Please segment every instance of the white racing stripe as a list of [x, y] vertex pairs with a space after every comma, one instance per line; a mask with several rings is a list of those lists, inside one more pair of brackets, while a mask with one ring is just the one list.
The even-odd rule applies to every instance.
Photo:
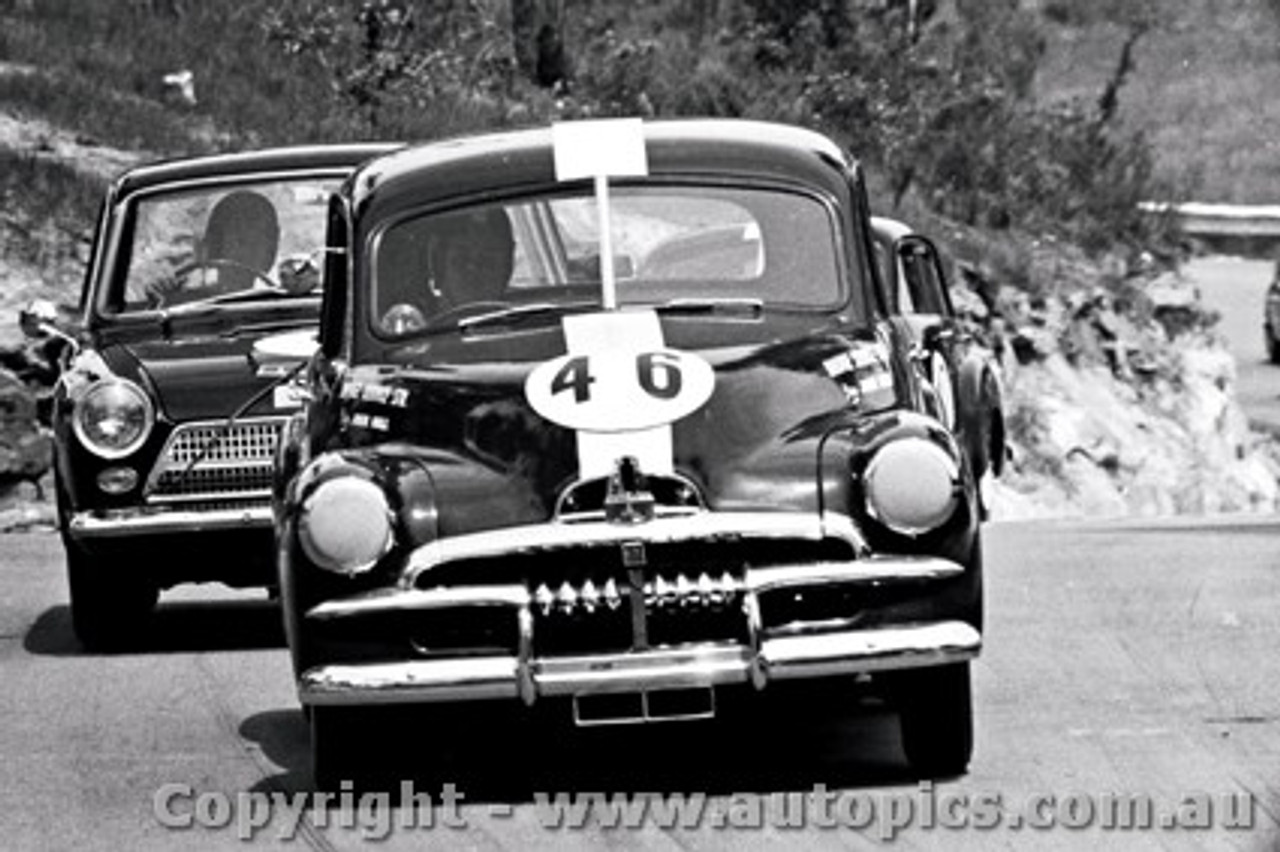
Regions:
[[[657, 351], [665, 347], [659, 318], [653, 310], [626, 310], [567, 316], [562, 321], [568, 355], [573, 356], [589, 356], [607, 353], [611, 356]], [[584, 479], [612, 474], [617, 459], [629, 455], [637, 459], [641, 471], [648, 473], [670, 473], [673, 467], [674, 450], [670, 423], [636, 431], [598, 432], [579, 430], [577, 436], [580, 477]]]

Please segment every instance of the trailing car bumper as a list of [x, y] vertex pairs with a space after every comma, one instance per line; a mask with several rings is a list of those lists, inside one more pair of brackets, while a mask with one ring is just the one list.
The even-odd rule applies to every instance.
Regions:
[[181, 533], [257, 529], [270, 529], [274, 523], [270, 505], [253, 505], [243, 507], [208, 509], [185, 509], [142, 507], [96, 512], [83, 511], [72, 514], [69, 520], [67, 531], [72, 537], [81, 540]]

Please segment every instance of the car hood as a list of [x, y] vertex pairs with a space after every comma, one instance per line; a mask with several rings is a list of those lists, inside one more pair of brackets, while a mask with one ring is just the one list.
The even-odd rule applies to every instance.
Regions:
[[272, 386], [279, 383], [282, 371], [278, 365], [263, 365], [253, 356], [253, 343], [267, 333], [263, 331], [251, 333], [196, 335], [173, 340], [157, 339], [118, 341], [104, 348], [104, 357], [115, 372], [138, 382], [148, 389], [161, 415], [173, 422], [224, 418], [234, 413], [256, 416], [287, 413], [297, 407], [272, 391]]
[[[347, 373], [340, 393], [349, 444], [416, 455], [428, 465], [439, 494], [441, 532], [451, 533], [548, 519], [567, 486], [582, 478], [586, 463], [583, 431], [550, 419], [530, 402], [529, 385], [557, 358], [535, 342], [506, 340], [472, 347], [465, 361], [432, 360], [416, 364], [410, 354], [401, 365], [356, 366]], [[793, 508], [814, 510], [819, 501], [815, 486], [817, 452], [829, 431], [860, 413], [896, 404], [896, 391], [884, 345], [870, 332], [805, 335], [786, 340], [693, 349], [669, 342], [670, 348], [706, 363], [713, 380], [707, 397], [691, 410], [656, 428], [671, 472], [694, 483], [711, 509]], [[606, 451], [621, 455], [650, 438], [644, 433], [622, 429], [612, 434]], [[855, 353], [879, 352], [875, 389], [854, 367]], [[573, 393], [572, 376], [561, 373], [564, 394]]]

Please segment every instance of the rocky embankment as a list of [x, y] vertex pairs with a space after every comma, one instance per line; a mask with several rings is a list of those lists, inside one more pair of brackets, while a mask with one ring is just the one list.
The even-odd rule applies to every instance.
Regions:
[[47, 398], [54, 376], [48, 365], [36, 354], [37, 350], [19, 346], [0, 347], [0, 531], [53, 523], [51, 462], [52, 456], [52, 438], [39, 401]]
[[1234, 396], [1236, 364], [1192, 285], [1178, 272], [1092, 263], [1057, 246], [1034, 253], [1027, 271], [1031, 287], [994, 286], [978, 276], [979, 288], [958, 288], [957, 301], [1000, 354], [1004, 374], [1010, 457], [1004, 476], [991, 487], [992, 516], [998, 519], [1065, 516], [1107, 517], [1275, 511], [1279, 498], [1277, 457], [1272, 439], [1252, 432]]

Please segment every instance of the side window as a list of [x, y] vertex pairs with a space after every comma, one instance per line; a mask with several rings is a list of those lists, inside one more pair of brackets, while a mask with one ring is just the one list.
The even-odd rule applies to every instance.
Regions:
[[898, 243], [897, 255], [902, 265], [904, 287], [911, 306], [904, 304], [902, 308], [904, 312], [944, 315], [949, 315], [950, 311], [945, 290], [945, 281], [937, 254], [932, 245], [923, 239], [908, 237]]

